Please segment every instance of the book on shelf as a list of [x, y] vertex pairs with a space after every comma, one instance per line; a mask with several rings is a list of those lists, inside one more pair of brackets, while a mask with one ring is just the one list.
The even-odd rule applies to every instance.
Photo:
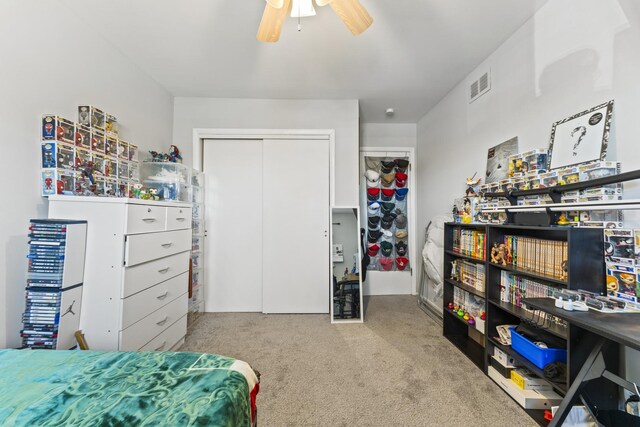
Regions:
[[549, 240], [520, 236], [506, 235], [503, 242], [509, 251], [511, 261], [511, 265], [515, 268], [559, 279], [565, 278], [565, 273], [563, 269], [563, 263], [568, 260], [568, 243], [564, 241]]
[[486, 233], [478, 230], [468, 229], [460, 227], [453, 228], [453, 243], [452, 248], [454, 252], [471, 257], [484, 260], [486, 252]]
[[482, 264], [475, 263], [463, 260], [458, 262], [460, 262], [459, 281], [464, 284], [472, 287], [479, 291], [484, 292], [485, 290], [485, 266]]

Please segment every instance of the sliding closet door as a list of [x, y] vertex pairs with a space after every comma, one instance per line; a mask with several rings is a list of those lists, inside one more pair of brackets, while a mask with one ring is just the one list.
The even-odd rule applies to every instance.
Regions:
[[329, 308], [329, 237], [329, 140], [265, 140], [263, 148], [263, 283], [263, 313], [329, 313]]
[[204, 145], [203, 165], [206, 179], [206, 224], [207, 232], [205, 256], [206, 267], [205, 290], [205, 311], [210, 312], [262, 312], [262, 184], [262, 140], [205, 140]]

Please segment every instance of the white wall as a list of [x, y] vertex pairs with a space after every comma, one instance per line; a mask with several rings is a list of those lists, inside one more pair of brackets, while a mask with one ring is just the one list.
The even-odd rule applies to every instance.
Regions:
[[[454, 89], [418, 123], [418, 180], [421, 185], [418, 190], [419, 229], [424, 227], [432, 216], [450, 211], [453, 199], [463, 194], [465, 178], [476, 172], [483, 174], [486, 164], [487, 149], [517, 135], [520, 151], [548, 146], [551, 123], [611, 99], [615, 99], [615, 123], [616, 141], [612, 147], [613, 158], [621, 159], [623, 170], [640, 169], [640, 121], [638, 117], [640, 113], [640, 5], [632, 0], [566, 0], [546, 3], [538, 13], [483, 62], [469, 78]], [[492, 91], [471, 104], [467, 103], [467, 89], [469, 82], [487, 69], [492, 69]], [[640, 359], [637, 355], [627, 364], [631, 378], [640, 378]], [[627, 197], [635, 196], [640, 186], [637, 182], [625, 185]], [[633, 215], [625, 213], [629, 225], [638, 224]]]
[[356, 205], [358, 198], [358, 179], [359, 109], [357, 100], [297, 100], [251, 99], [189, 98], [176, 97], [174, 105], [173, 141], [183, 152], [184, 163], [192, 165], [192, 137], [194, 128], [272, 129], [335, 129], [335, 156], [335, 205]]
[[76, 106], [88, 103], [100, 107], [116, 116], [121, 123], [120, 127], [123, 137], [139, 145], [142, 150], [168, 148], [172, 134], [172, 97], [154, 81], [135, 66], [116, 49], [94, 33], [91, 23], [84, 22], [65, 6], [56, 1], [43, 1], [3, 0], [0, 4], [0, 59], [0, 142], [4, 156], [0, 177], [6, 190], [0, 213], [0, 348], [19, 346], [20, 316], [24, 308], [23, 291], [25, 287], [28, 219], [47, 216], [46, 200], [39, 196], [40, 120], [42, 114], [53, 113], [76, 121]]
[[360, 127], [360, 136], [361, 146], [368, 147], [416, 147], [417, 141], [417, 128], [416, 124], [372, 123], [363, 123]]

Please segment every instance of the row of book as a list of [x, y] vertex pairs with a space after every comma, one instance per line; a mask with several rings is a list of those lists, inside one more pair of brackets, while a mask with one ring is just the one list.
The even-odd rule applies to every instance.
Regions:
[[553, 292], [557, 290], [555, 287], [543, 284], [527, 278], [512, 274], [506, 271], [502, 271], [500, 281], [500, 300], [514, 305], [518, 307], [522, 307], [521, 299], [526, 298], [533, 298], [553, 296]]
[[[32, 220], [30, 225], [27, 281], [25, 293], [25, 309], [23, 313], [22, 346], [26, 348], [47, 349], [68, 349], [74, 345], [73, 333], [78, 329], [84, 266], [84, 250], [86, 238], [86, 221]], [[78, 266], [68, 266], [75, 263], [82, 263]], [[73, 235], [69, 239], [69, 231]]]
[[505, 235], [504, 242], [509, 252], [509, 257], [513, 266], [517, 268], [560, 279], [566, 279], [566, 274], [565, 269], [568, 258], [568, 242], [564, 241], [547, 240], [521, 236]]
[[462, 260], [463, 261], [458, 261], [460, 267], [459, 274], [459, 281], [469, 286], [473, 287], [477, 290], [483, 292], [485, 291], [485, 268], [484, 264], [470, 262]]
[[479, 259], [484, 260], [486, 256], [486, 233], [476, 230], [463, 228], [453, 228], [453, 243], [452, 247], [454, 252]]

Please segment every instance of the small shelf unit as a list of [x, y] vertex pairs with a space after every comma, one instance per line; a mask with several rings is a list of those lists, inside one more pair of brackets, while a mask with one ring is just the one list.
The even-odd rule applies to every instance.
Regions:
[[[581, 289], [600, 293], [605, 291], [605, 269], [602, 245], [602, 229], [547, 226], [527, 226], [447, 223], [445, 227], [443, 310], [448, 313], [443, 316], [443, 335], [486, 374], [496, 346], [544, 379], [543, 371], [510, 347], [497, 342], [497, 326], [507, 324], [517, 325], [531, 319], [533, 311], [501, 300], [501, 274], [505, 271], [515, 276], [519, 276], [553, 288], [562, 289]], [[568, 263], [566, 280], [557, 277], [490, 262], [490, 248], [494, 242], [503, 243], [506, 235], [563, 242], [567, 242]], [[565, 340], [568, 352], [568, 377], [566, 382], [549, 382], [555, 392], [561, 395], [565, 395], [578, 371], [573, 367], [583, 365], [584, 352], [575, 350], [581, 341], [580, 330], [554, 322], [546, 322], [543, 328], [555, 336]], [[483, 334], [447, 308], [453, 297], [455, 287], [485, 299], [486, 315]], [[453, 250], [453, 236], [456, 229], [470, 229], [485, 233], [486, 260], [463, 255]], [[485, 293], [451, 278], [453, 260], [463, 260], [485, 264]], [[539, 425], [547, 425], [543, 410], [525, 410]]]

